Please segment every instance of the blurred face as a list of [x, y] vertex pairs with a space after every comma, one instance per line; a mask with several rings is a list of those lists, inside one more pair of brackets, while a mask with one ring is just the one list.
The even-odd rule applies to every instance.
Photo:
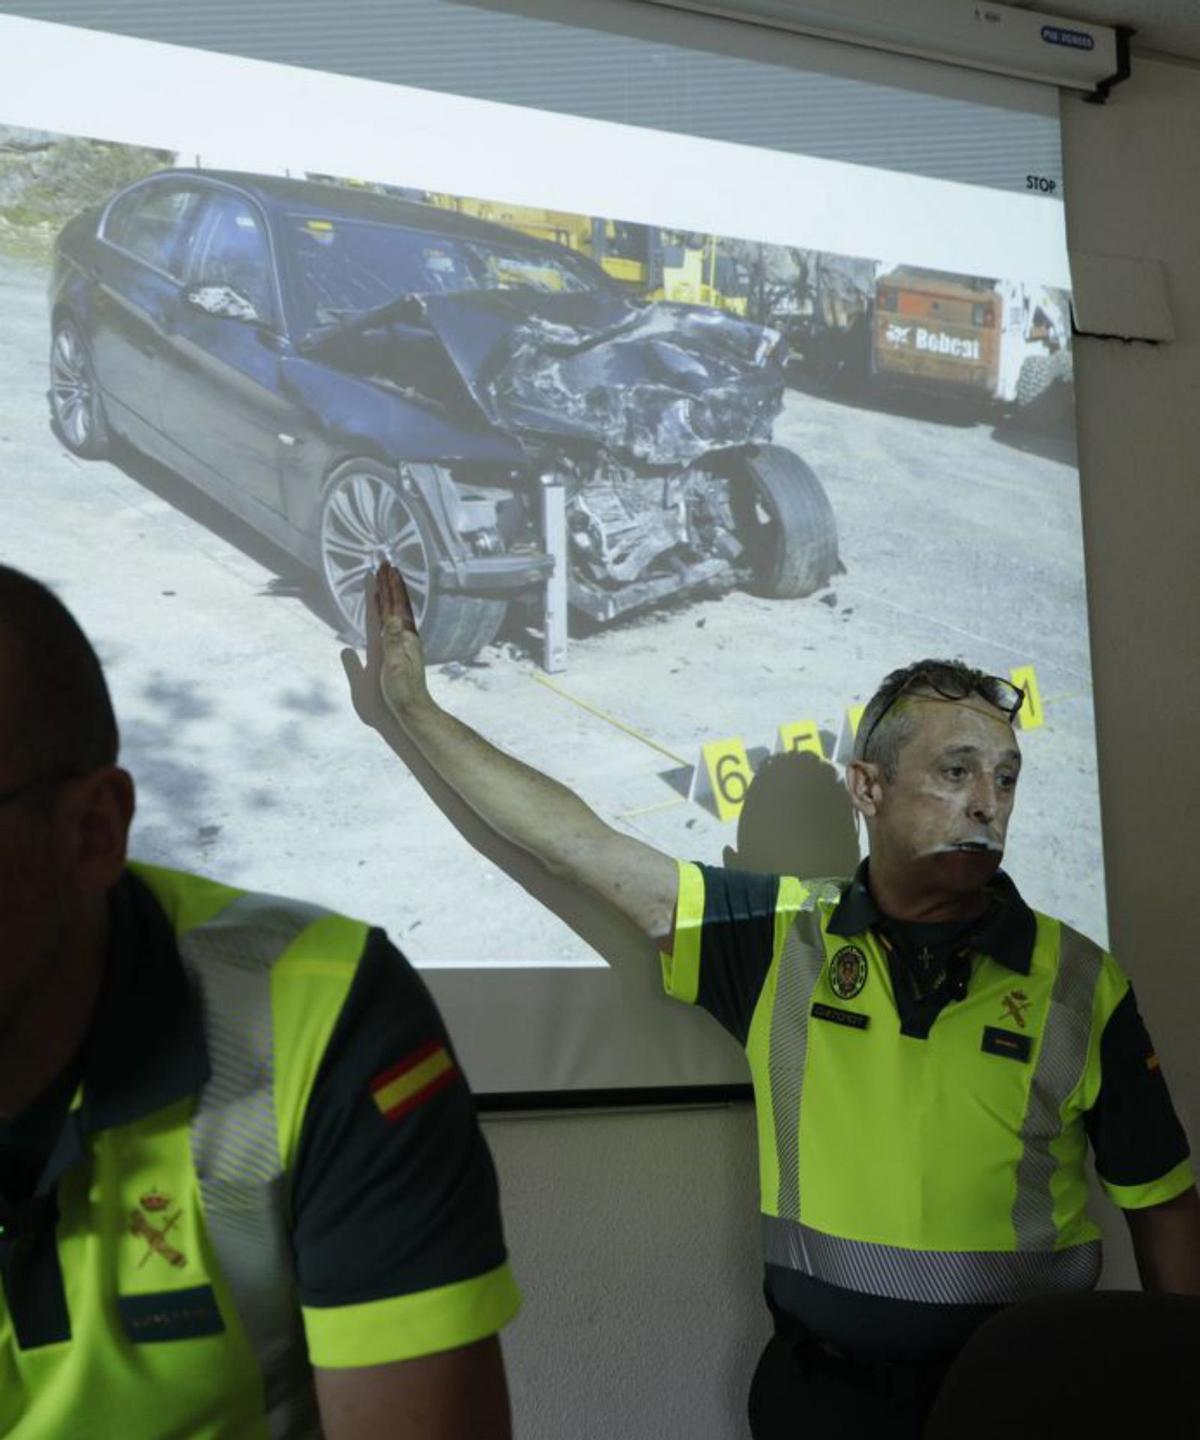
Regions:
[[[69, 888], [56, 841], [53, 813], [54, 796], [52, 787], [37, 787], [9, 800], [0, 800], [0, 1049], [30, 996], [47, 977], [61, 951], [70, 913]], [[36, 777], [11, 762], [13, 751], [0, 751], [0, 795]]]
[[890, 779], [879, 778], [871, 838], [871, 851], [885, 850], [892, 865], [909, 868], [948, 891], [966, 892], [979, 889], [993, 876], [1002, 858], [1021, 762], [1012, 728], [1005, 715], [978, 696], [955, 702], [918, 695], [904, 697], [903, 703], [915, 721], [915, 733], [901, 749], [895, 775]]
[[92, 1011], [103, 968], [108, 893], [122, 873], [134, 798], [131, 777], [113, 764], [70, 776], [28, 740], [38, 734], [38, 709], [12, 641], [0, 628], [0, 1119], [20, 1114], [76, 1050]]

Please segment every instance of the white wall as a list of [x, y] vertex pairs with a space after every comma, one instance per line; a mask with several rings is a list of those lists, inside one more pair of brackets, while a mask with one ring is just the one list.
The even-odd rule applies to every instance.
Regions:
[[[1189, 932], [1189, 906], [1200, 849], [1200, 777], [1195, 749], [1200, 723], [1200, 297], [1200, 65], [1135, 59], [1135, 75], [1103, 108], [1067, 100], [1063, 110], [1069, 244], [1077, 251], [1158, 259], [1164, 263], [1177, 339], [1166, 346], [1080, 339], [1076, 351], [1084, 534], [1087, 559], [1111, 943], [1134, 982], [1184, 1124], [1200, 1145], [1200, 971]], [[1114, 1237], [1104, 1283], [1129, 1287], [1137, 1283], [1122, 1220], [1105, 1228]]]
[[500, 1170], [506, 1227], [527, 1309], [504, 1339], [518, 1440], [699, 1440], [749, 1435], [742, 1417], [749, 1376], [770, 1328], [761, 1293], [761, 1262], [758, 1246], [756, 1157], [750, 1109], [489, 1121], [486, 1129]]
[[[1200, 855], [1200, 784], [1194, 738], [1200, 728], [1200, 150], [1200, 67], [1138, 60], [1133, 78], [1103, 108], [1070, 100], [1063, 106], [1068, 215], [1072, 245], [1083, 252], [1160, 258], [1167, 269], [1178, 340], [1164, 348], [1080, 339], [1076, 352], [1082, 473], [1112, 945], [1134, 979], [1180, 1110], [1193, 1137], [1200, 1138], [1200, 945], [1188, 935], [1188, 906]], [[527, 1297], [526, 1312], [505, 1338], [519, 1440], [725, 1440], [745, 1436], [744, 1398], [755, 1357], [768, 1329], [760, 1296], [754, 1140], [748, 1109], [488, 1121], [487, 1131], [500, 1168], [511, 1248]], [[1123, 1222], [1105, 1207], [1109, 1286], [1137, 1284]]]

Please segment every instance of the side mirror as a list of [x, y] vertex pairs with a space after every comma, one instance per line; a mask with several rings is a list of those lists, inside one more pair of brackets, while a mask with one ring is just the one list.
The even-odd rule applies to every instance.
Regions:
[[185, 291], [184, 300], [187, 305], [204, 313], [223, 318], [229, 318], [252, 323], [259, 323], [261, 318], [253, 305], [244, 295], [225, 284], [194, 286]]

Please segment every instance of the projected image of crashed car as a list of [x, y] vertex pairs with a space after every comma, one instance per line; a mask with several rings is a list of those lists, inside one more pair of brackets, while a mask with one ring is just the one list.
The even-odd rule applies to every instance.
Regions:
[[588, 260], [559, 245], [435, 207], [352, 188], [229, 172], [169, 170], [137, 183], [71, 221], [57, 239], [51, 287], [51, 410], [60, 439], [80, 456], [103, 456], [116, 435], [167, 465], [317, 572], [340, 631], [362, 638], [365, 576], [385, 555], [406, 575], [430, 661], [469, 657], [494, 638], [513, 600], [545, 605], [548, 576], [566, 571], [569, 606], [600, 621], [696, 587], [749, 586], [769, 596], [799, 597], [823, 585], [838, 566], [835, 519], [820, 483], [798, 455], [769, 441], [784, 392], [782, 345], [776, 332], [706, 307], [638, 301]]

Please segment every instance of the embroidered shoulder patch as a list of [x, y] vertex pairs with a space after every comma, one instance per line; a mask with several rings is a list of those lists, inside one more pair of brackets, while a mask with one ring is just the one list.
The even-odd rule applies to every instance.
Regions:
[[371, 1096], [386, 1121], [395, 1121], [419, 1106], [453, 1082], [459, 1073], [444, 1043], [435, 1039], [420, 1047], [398, 1063], [374, 1077], [370, 1083]]

